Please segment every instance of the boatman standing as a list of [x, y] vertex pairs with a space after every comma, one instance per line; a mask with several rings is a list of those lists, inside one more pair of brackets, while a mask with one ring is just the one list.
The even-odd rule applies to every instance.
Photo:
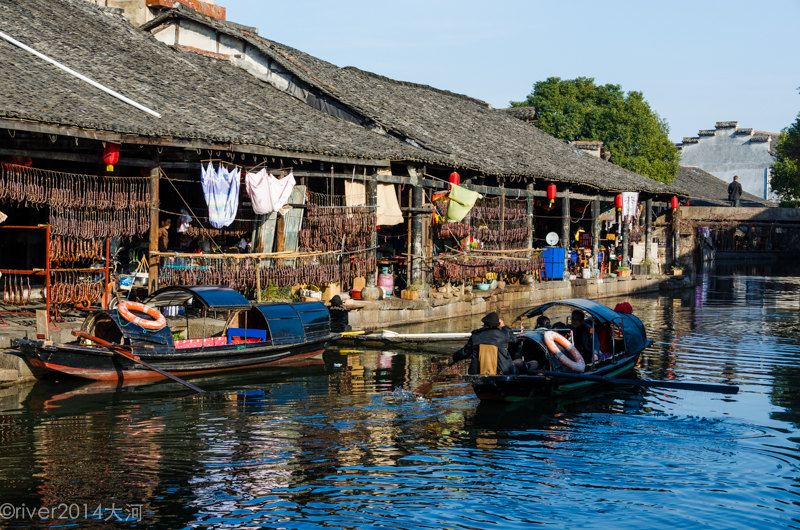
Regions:
[[483, 373], [481, 358], [481, 346], [487, 346], [496, 347], [497, 351], [496, 358], [496, 375], [509, 375], [517, 373], [517, 365], [512, 358], [511, 349], [516, 340], [512, 330], [508, 328], [496, 312], [491, 312], [482, 318], [483, 327], [473, 331], [466, 345], [453, 354], [453, 363], [469, 358], [471, 360], [468, 373], [472, 375]]

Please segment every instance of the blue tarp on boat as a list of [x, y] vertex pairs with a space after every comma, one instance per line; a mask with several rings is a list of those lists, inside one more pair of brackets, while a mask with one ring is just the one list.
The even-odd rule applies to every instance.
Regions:
[[146, 304], [158, 307], [171, 306], [181, 306], [191, 299], [195, 300], [211, 310], [219, 310], [242, 309], [250, 307], [250, 302], [240, 292], [230, 288], [219, 286], [192, 286], [188, 287], [178, 286], [171, 286], [158, 290], [145, 301]]
[[321, 302], [307, 302], [294, 304], [282, 303], [273, 303], [259, 304], [255, 306], [262, 314], [267, 322], [271, 340], [276, 345], [298, 343], [326, 337], [330, 334], [329, 314], [327, 309]]

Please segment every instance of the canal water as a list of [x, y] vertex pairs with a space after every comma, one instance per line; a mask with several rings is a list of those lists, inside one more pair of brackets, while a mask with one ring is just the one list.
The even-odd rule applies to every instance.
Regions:
[[[0, 518], [16, 510], [17, 519], [0, 521], [0, 526], [100, 526], [340, 528], [521, 528], [540, 523], [573, 528], [773, 528], [800, 527], [800, 278], [721, 274], [680, 295], [632, 297], [631, 301], [656, 343], [644, 353], [638, 372], [643, 377], [741, 385], [741, 393], [731, 396], [675, 390], [611, 389], [574, 399], [501, 406], [481, 405], [456, 375], [440, 376], [424, 398], [412, 392], [431, 379], [447, 353], [345, 349], [307, 365], [197, 380], [213, 393], [195, 398], [170, 382], [112, 391], [105, 387], [40, 384], [0, 393]], [[467, 330], [469, 321], [449, 326]]]

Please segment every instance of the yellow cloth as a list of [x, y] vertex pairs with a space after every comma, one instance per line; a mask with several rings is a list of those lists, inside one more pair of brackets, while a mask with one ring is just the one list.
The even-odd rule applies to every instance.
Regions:
[[451, 183], [451, 190], [449, 196], [450, 200], [447, 215], [448, 221], [453, 222], [459, 222], [464, 219], [474, 205], [477, 200], [481, 195], [476, 192]]
[[481, 344], [479, 347], [479, 359], [480, 375], [497, 375], [498, 355], [498, 346], [486, 344]]
[[403, 215], [398, 202], [394, 184], [378, 184], [377, 197], [377, 226], [391, 226], [403, 223]]

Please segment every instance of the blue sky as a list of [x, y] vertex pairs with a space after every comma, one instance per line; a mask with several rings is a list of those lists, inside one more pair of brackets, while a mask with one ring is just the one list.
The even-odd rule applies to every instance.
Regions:
[[566, 78], [589, 75], [601, 83], [618, 83], [626, 90], [641, 90], [654, 109], [669, 122], [672, 140], [697, 133], [698, 129], [712, 128], [717, 120], [738, 120], [741, 126], [774, 131], [790, 125], [800, 109], [800, 49], [797, 38], [800, 25], [800, 1], [708, 0], [527, 1], [429, 0], [379, 1], [297, 0], [290, 2], [255, 0], [217, 0], [228, 9], [228, 20], [257, 27], [261, 34], [342, 66], [352, 65], [398, 79], [419, 82], [480, 98], [497, 107], [506, 107], [509, 101], [525, 99], [535, 81], [551, 76]]

